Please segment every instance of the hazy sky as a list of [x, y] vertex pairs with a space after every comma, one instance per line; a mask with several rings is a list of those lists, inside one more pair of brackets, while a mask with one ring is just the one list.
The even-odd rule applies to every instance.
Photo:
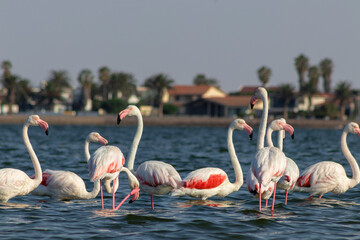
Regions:
[[[199, 73], [218, 80], [222, 89], [227, 92], [236, 90], [245, 85], [258, 85], [257, 69], [263, 65], [272, 69], [271, 85], [282, 83], [291, 83], [298, 88], [298, 78], [294, 66], [294, 58], [303, 52], [310, 60], [310, 65], [316, 65], [326, 57], [332, 59], [335, 65], [332, 78], [333, 86], [340, 80], [348, 80], [356, 88], [360, 88], [360, 1], [306, 0], [297, 1], [287, 0], [259, 0], [255, 1], [227, 0], [183, 0], [179, 1], [163, 0], [131, 0], [127, 1], [101, 0], [63, 0], [59, 1], [47, 0], [0, 0], [0, 61], [9, 60], [14, 64], [12, 72], [30, 80], [33, 86], [39, 86], [40, 82], [48, 79], [51, 70], [68, 70], [74, 86], [78, 85], [77, 76], [80, 71], [85, 68], [92, 70], [98, 82], [97, 72], [100, 67], [107, 66], [113, 71], [122, 71], [134, 74], [138, 84], [142, 84], [146, 78], [157, 73], [166, 73], [178, 84], [191, 84], [194, 77]], [[322, 80], [318, 86], [322, 91]]]

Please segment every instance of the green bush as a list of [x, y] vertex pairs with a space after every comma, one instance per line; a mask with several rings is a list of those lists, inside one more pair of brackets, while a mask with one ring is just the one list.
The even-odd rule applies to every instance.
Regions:
[[108, 113], [114, 113], [116, 114], [125, 109], [128, 105], [128, 103], [127, 102], [120, 99], [113, 99], [102, 102], [101, 107], [102, 108]]
[[315, 108], [314, 112], [314, 116], [317, 118], [323, 118], [327, 116], [331, 119], [335, 119], [338, 115], [339, 114], [338, 109], [336, 105], [332, 103], [328, 103], [326, 104], [325, 104]]
[[163, 106], [163, 113], [167, 115], [175, 115], [178, 111], [178, 107], [172, 104], [166, 103]]

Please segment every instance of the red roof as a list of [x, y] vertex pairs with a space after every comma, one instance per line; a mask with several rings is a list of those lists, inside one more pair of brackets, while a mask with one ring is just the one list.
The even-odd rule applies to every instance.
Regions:
[[210, 101], [226, 106], [234, 107], [241, 106], [249, 106], [251, 98], [251, 96], [225, 96], [225, 97], [207, 98], [206, 100]]
[[207, 85], [175, 85], [168, 91], [170, 95], [201, 95], [205, 93], [208, 89], [212, 87], [213, 86]]

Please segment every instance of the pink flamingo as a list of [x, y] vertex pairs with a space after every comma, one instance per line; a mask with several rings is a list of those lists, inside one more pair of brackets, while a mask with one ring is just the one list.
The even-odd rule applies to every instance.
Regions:
[[254, 95], [251, 99], [251, 107], [253, 107], [256, 100], [261, 98], [263, 102], [263, 110], [259, 130], [257, 148], [257, 152], [255, 157], [251, 163], [251, 170], [259, 183], [259, 211], [261, 211], [261, 187], [269, 185], [271, 181], [275, 183], [274, 185], [274, 189], [272, 207], [272, 212], [274, 209], [276, 190], [276, 184], [279, 180], [283, 174], [286, 168], [286, 157], [284, 153], [279, 149], [275, 147], [264, 147], [264, 141], [268, 111], [268, 101], [267, 92], [265, 88], [259, 87], [256, 91]]
[[346, 140], [348, 133], [356, 134], [360, 137], [360, 129], [358, 124], [353, 122], [349, 122], [345, 127], [342, 133], [341, 140], [341, 148], [344, 155], [348, 161], [351, 167], [352, 171], [352, 177], [351, 179], [347, 177], [345, 170], [341, 164], [335, 162], [329, 161], [325, 161], [314, 164], [307, 168], [297, 180], [297, 185], [294, 189], [295, 191], [306, 192], [310, 193], [310, 199], [314, 195], [318, 195], [320, 199], [324, 193], [331, 192], [337, 194], [341, 194], [345, 192], [349, 189], [355, 187], [360, 181], [360, 172], [359, 167], [355, 159], [348, 148]]
[[[43, 172], [42, 177], [42, 181], [38, 188], [36, 188], [31, 194], [38, 195], [46, 195], [58, 200], [85, 199], [90, 199], [95, 198], [98, 194], [100, 190], [100, 182], [95, 180], [93, 189], [91, 192], [87, 192], [85, 184], [82, 178], [76, 174], [70, 171], [52, 170], [48, 169]], [[86, 161], [88, 162], [90, 158], [89, 145], [90, 142], [95, 142], [103, 144], [101, 145], [105, 145], [109, 142], [104, 138], [97, 132], [91, 132], [86, 139], [85, 144], [85, 153]]]
[[131, 148], [128, 159], [127, 168], [132, 171], [140, 182], [140, 190], [150, 194], [151, 200], [151, 204], [153, 210], [154, 208], [153, 195], [164, 195], [169, 193], [172, 189], [181, 187], [181, 177], [172, 165], [159, 161], [149, 161], [143, 162], [134, 172], [134, 163], [137, 150], [142, 134], [143, 128], [143, 119], [140, 110], [134, 105], [130, 105], [118, 114], [117, 123], [119, 124], [121, 120], [128, 116], [136, 116], [138, 121], [137, 129]]
[[18, 196], [22, 196], [27, 194], [34, 190], [37, 186], [38, 187], [42, 180], [42, 172], [40, 164], [36, 155], [33, 149], [28, 136], [28, 126], [38, 126], [42, 127], [48, 136], [48, 125], [45, 121], [41, 120], [38, 115], [30, 115], [24, 124], [23, 129], [23, 140], [33, 164], [35, 172], [35, 178], [30, 178], [27, 174], [20, 170], [11, 168], [5, 168], [0, 170], [0, 202], [7, 202], [11, 198]]
[[193, 171], [182, 181], [182, 188], [173, 190], [172, 196], [180, 196], [187, 195], [191, 197], [198, 198], [205, 200], [210, 197], [214, 196], [225, 197], [231, 193], [239, 190], [243, 183], [243, 173], [238, 159], [236, 155], [235, 149], [233, 143], [233, 131], [236, 129], [241, 130], [245, 130], [249, 135], [252, 140], [252, 128], [242, 119], [235, 119], [230, 125], [228, 129], [227, 143], [230, 157], [235, 173], [235, 177], [236, 179], [234, 183], [230, 182], [226, 173], [226, 172], [219, 168], [215, 168], [211, 167], [203, 168]]
[[[249, 192], [253, 194], [255, 198], [257, 198], [261, 197], [261, 199], [265, 199], [266, 201], [266, 205], [267, 207], [268, 200], [271, 196], [271, 194], [273, 194], [275, 187], [276, 187], [274, 182], [272, 181], [267, 185], [262, 185], [260, 190], [260, 185], [252, 170], [250, 168], [247, 175], [247, 183]], [[292, 126], [288, 124], [284, 123], [282, 119], [277, 119], [279, 120], [273, 120], [269, 126], [268, 126], [266, 138], [267, 140], [268, 147], [274, 147], [273, 144], [271, 137], [273, 131], [279, 131], [282, 133], [283, 129], [287, 131], [291, 134], [292, 138], [294, 135], [294, 130]], [[281, 142], [281, 146], [282, 144], [282, 137], [280, 138]]]
[[[300, 173], [297, 165], [292, 159], [287, 157], [287, 164], [286, 169], [283, 176], [280, 179], [278, 183], [278, 187], [281, 189], [285, 190], [285, 205], [287, 204], [288, 194], [289, 190], [293, 190]], [[278, 148], [283, 151], [283, 138], [285, 138], [284, 130], [281, 130], [278, 135]], [[284, 123], [287, 121], [283, 118], [279, 119]], [[272, 138], [268, 139], [271, 140], [271, 139]]]

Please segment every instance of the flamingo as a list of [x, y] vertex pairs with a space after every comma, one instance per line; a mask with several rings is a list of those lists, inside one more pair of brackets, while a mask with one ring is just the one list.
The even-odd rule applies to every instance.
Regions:
[[[271, 196], [271, 194], [273, 194], [275, 188], [275, 184], [272, 180], [268, 185], [263, 185], [260, 193], [260, 186], [258, 180], [251, 169], [249, 169], [247, 176], [247, 184], [249, 192], [253, 194], [255, 198], [259, 198], [261, 195], [261, 199], [265, 199], [266, 201], [266, 205], [267, 207], [268, 200]], [[280, 131], [281, 138], [278, 139], [281, 140], [281, 146], [282, 144], [282, 132], [284, 128], [287, 131], [291, 134], [292, 138], [294, 137], [294, 130], [292, 126], [288, 124], [284, 123], [285, 119], [280, 119], [276, 120], [273, 120], [269, 126], [268, 125], [267, 134], [267, 138], [266, 136], [268, 147], [274, 147], [272, 142], [271, 137], [273, 131]]]
[[5, 168], [0, 170], [0, 202], [6, 202], [10, 199], [16, 196], [22, 196], [27, 194], [34, 190], [37, 186], [38, 187], [42, 180], [42, 172], [40, 164], [38, 159], [33, 149], [28, 136], [28, 126], [38, 126], [42, 127], [48, 136], [48, 125], [45, 121], [41, 120], [38, 115], [30, 115], [25, 122], [23, 128], [23, 140], [25, 145], [27, 149], [35, 171], [35, 177], [33, 178], [29, 177], [26, 173], [20, 170], [11, 168]]
[[236, 179], [234, 183], [230, 182], [226, 173], [226, 172], [219, 168], [208, 167], [199, 169], [191, 172], [182, 182], [182, 188], [173, 190], [172, 196], [180, 196], [187, 195], [191, 197], [198, 198], [205, 200], [210, 197], [214, 196], [225, 197], [231, 193], [239, 190], [243, 183], [243, 173], [238, 159], [236, 155], [235, 149], [233, 143], [233, 131], [236, 129], [241, 130], [245, 130], [249, 135], [252, 140], [252, 128], [242, 119], [235, 119], [230, 125], [228, 129], [227, 143], [230, 157], [235, 173], [235, 177]]
[[276, 184], [279, 180], [283, 174], [286, 168], [286, 157], [284, 153], [279, 149], [275, 147], [264, 147], [264, 140], [265, 136], [266, 126], [268, 111], [268, 99], [267, 92], [265, 88], [259, 87], [254, 94], [251, 99], [251, 107], [253, 107], [256, 100], [261, 98], [263, 102], [263, 110], [259, 130], [257, 146], [257, 152], [255, 157], [251, 163], [251, 170], [259, 183], [259, 211], [261, 211], [261, 187], [269, 185], [271, 181], [275, 183], [274, 186], [273, 198], [272, 207], [272, 212], [274, 209], [276, 190]]
[[127, 168], [136, 176], [140, 183], [140, 190], [150, 194], [151, 202], [151, 206], [153, 210], [154, 208], [153, 195], [164, 195], [169, 193], [172, 189], [181, 187], [181, 177], [173, 166], [164, 162], [158, 161], [153, 160], [144, 162], [134, 171], [134, 163], [137, 150], [142, 134], [143, 128], [143, 119], [140, 110], [134, 105], [130, 105], [118, 114], [117, 122], [118, 124], [127, 116], [136, 116], [138, 123], [136, 132], [131, 148], [128, 159]]
[[[287, 161], [286, 169], [283, 176], [280, 179], [278, 183], [278, 187], [281, 189], [285, 190], [285, 205], [287, 204], [288, 194], [289, 190], [293, 189], [300, 174], [299, 169], [295, 161], [290, 158], [286, 157]], [[281, 130], [278, 135], [278, 148], [283, 151], [283, 138], [285, 137], [284, 130]], [[279, 119], [284, 123], [286, 123], [286, 121], [283, 117]], [[268, 139], [271, 140], [271, 138]]]
[[352, 171], [352, 178], [348, 178], [346, 174], [345, 170], [341, 164], [335, 162], [329, 161], [323, 161], [310, 166], [306, 169], [298, 179], [296, 186], [294, 189], [295, 191], [306, 192], [310, 193], [310, 198], [315, 195], [318, 195], [320, 199], [325, 193], [330, 192], [337, 194], [341, 194], [345, 192], [349, 189], [355, 187], [360, 181], [360, 172], [359, 167], [355, 159], [348, 148], [346, 140], [348, 133], [356, 134], [360, 137], [360, 129], [358, 124], [353, 122], [349, 122], [345, 127], [342, 133], [341, 138], [341, 148], [344, 155], [348, 161], [351, 167]]
[[[82, 178], [76, 174], [70, 171], [52, 170], [48, 169], [43, 172], [42, 177], [42, 181], [38, 188], [36, 188], [31, 194], [40, 195], [46, 195], [58, 200], [85, 199], [90, 199], [95, 198], [98, 194], [100, 190], [100, 182], [95, 180], [93, 189], [91, 192], [87, 192], [85, 184]], [[97, 132], [91, 132], [86, 139], [84, 147], [86, 159], [87, 163], [90, 158], [89, 145], [90, 142], [97, 142], [105, 145], [109, 142]]]

